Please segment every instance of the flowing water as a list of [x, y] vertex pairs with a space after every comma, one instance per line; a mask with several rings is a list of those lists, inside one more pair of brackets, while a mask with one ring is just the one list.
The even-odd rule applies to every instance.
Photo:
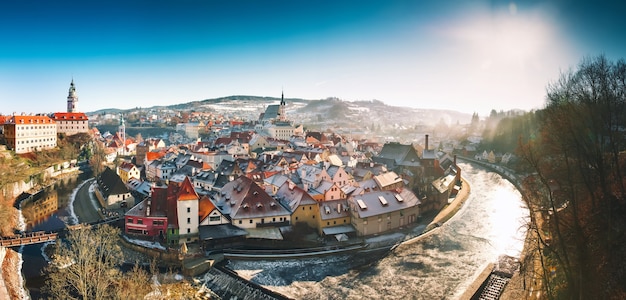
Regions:
[[503, 254], [518, 257], [522, 249], [528, 218], [528, 210], [523, 203], [520, 194], [511, 183], [496, 174], [469, 164], [461, 164], [463, 175], [471, 186], [471, 193], [463, 207], [456, 215], [435, 232], [413, 242], [404, 244], [383, 256], [366, 254], [337, 256], [300, 260], [272, 261], [230, 261], [229, 267], [243, 274], [250, 274], [253, 281], [295, 299], [454, 299], [459, 297], [488, 263], [495, 262], [498, 256]]
[[[401, 245], [390, 253], [377, 252], [354, 255], [341, 255], [307, 259], [276, 261], [231, 261], [229, 267], [243, 274], [249, 274], [253, 281], [288, 296], [298, 299], [453, 299], [458, 297], [488, 263], [493, 262], [502, 254], [518, 257], [522, 248], [528, 211], [523, 204], [519, 193], [513, 185], [498, 175], [468, 164], [461, 164], [464, 178], [471, 184], [471, 193], [463, 208], [450, 220], [434, 233], [409, 244]], [[73, 217], [68, 207], [72, 192], [87, 178], [76, 177], [60, 182], [48, 191], [43, 200], [22, 203], [22, 209], [27, 217], [29, 208], [43, 213], [26, 218], [28, 230], [52, 230], [65, 226]], [[40, 284], [40, 271], [47, 264], [42, 254], [42, 245], [32, 245], [21, 248], [24, 262], [22, 270], [32, 297], [37, 295], [36, 289]]]

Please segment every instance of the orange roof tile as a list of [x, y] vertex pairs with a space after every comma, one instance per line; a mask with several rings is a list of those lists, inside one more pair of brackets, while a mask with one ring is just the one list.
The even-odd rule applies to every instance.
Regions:
[[199, 201], [199, 205], [198, 214], [201, 220], [205, 219], [211, 212], [212, 211], [216, 208], [212, 201], [205, 195]]
[[54, 120], [50, 118], [47, 116], [40, 115], [36, 116], [22, 116], [14, 115], [16, 116], [12, 116], [8, 119], [6, 123], [13, 124], [19, 124], [17, 125], [24, 124], [55, 124]]
[[77, 113], [61, 112], [57, 112], [53, 114], [53, 119], [56, 121], [77, 120], [88, 120], [88, 118], [85, 113]]

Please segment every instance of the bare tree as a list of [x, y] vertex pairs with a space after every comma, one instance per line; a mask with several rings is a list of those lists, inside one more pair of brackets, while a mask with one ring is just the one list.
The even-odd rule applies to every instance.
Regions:
[[564, 74], [554, 83], [548, 87], [547, 106], [540, 114], [540, 134], [537, 140], [528, 140], [520, 149], [523, 157], [533, 172], [532, 180], [526, 183], [526, 199], [532, 212], [536, 212], [539, 216], [531, 219], [540, 243], [538, 247], [544, 274], [544, 287], [549, 297], [573, 299], [606, 298], [626, 298], [626, 289], [622, 283], [626, 280], [625, 230], [626, 222], [622, 217], [626, 211], [626, 183], [623, 172], [626, 165], [626, 83], [626, 63], [622, 60], [613, 63], [603, 56], [583, 60], [578, 69]]
[[69, 234], [66, 242], [57, 241], [52, 263], [47, 267], [48, 277], [46, 284], [46, 290], [54, 299], [112, 299], [116, 294], [116, 285], [122, 276], [118, 268], [123, 259], [123, 255], [118, 241], [119, 229], [106, 225], [102, 225], [93, 230], [89, 228], [83, 228], [72, 230]]

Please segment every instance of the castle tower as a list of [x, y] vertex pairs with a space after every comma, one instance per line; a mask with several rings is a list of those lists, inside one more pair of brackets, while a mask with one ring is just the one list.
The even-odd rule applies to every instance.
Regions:
[[72, 79], [69, 90], [69, 93], [67, 99], [67, 112], [72, 113], [78, 112], [77, 111], [78, 97], [76, 93], [76, 89], [74, 84], [73, 79]]
[[285, 104], [286, 106], [284, 99], [284, 92], [281, 91], [281, 100], [279, 108], [278, 115], [279, 121], [283, 122], [287, 121], [285, 110]]

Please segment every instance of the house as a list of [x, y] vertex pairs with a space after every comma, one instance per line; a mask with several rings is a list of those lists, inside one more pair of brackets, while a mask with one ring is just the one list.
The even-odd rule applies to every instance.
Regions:
[[125, 227], [124, 232], [126, 235], [154, 241], [165, 241], [166, 233], [168, 227], [167, 204], [167, 186], [156, 186], [152, 188], [151, 196], [147, 197], [124, 214]]
[[411, 145], [406, 145], [395, 142], [391, 142], [385, 144], [379, 154], [379, 155], [372, 157], [372, 160], [376, 163], [385, 164], [388, 170], [396, 170], [402, 167], [420, 167], [420, 158], [415, 148]]
[[199, 214], [199, 197], [194, 188], [189, 177], [184, 176], [182, 181], [178, 181], [170, 180], [168, 184], [168, 221], [167, 242], [171, 245], [175, 245], [192, 242], [198, 240]]
[[295, 128], [288, 122], [275, 122], [274, 124], [270, 125], [267, 129], [268, 133], [270, 137], [276, 139], [287, 140], [294, 134]]
[[264, 136], [258, 134], [254, 134], [251, 138], [249, 142], [249, 147], [251, 151], [253, 151], [257, 149], [265, 149], [270, 147], [270, 144]]
[[325, 236], [332, 236], [340, 234], [349, 234], [355, 232], [354, 228], [351, 224], [351, 217], [347, 200], [345, 199], [338, 200], [326, 201], [318, 204], [320, 217], [318, 223], [318, 234]]
[[120, 177], [114, 171], [107, 167], [106, 167], [104, 171], [99, 175], [96, 181], [97, 185], [97, 189], [95, 191], [96, 196], [104, 208], [116, 208], [120, 207], [121, 203], [126, 203], [128, 202], [133, 203], [134, 199], [131, 195], [130, 191]]
[[341, 166], [331, 165], [326, 170], [326, 172], [330, 178], [328, 178], [338, 186], [341, 187], [354, 183], [354, 179], [353, 178], [350, 174], [346, 172], [345, 168]]
[[229, 216], [233, 225], [246, 229], [264, 227], [275, 227], [289, 225], [291, 217], [291, 212], [272, 197], [261, 187], [252, 180], [244, 176], [239, 176], [238, 178], [224, 185], [216, 200], [214, 199], [216, 205], [224, 214]]
[[392, 170], [391, 172], [387, 172], [373, 177], [374, 180], [380, 189], [381, 190], [394, 190], [403, 186], [403, 179], [394, 172]]
[[298, 168], [297, 172], [300, 176], [302, 184], [303, 189], [306, 191], [313, 188], [317, 187], [324, 178], [330, 178], [326, 172], [322, 169], [315, 166], [309, 165], [303, 165]]
[[139, 180], [141, 179], [130, 178], [127, 184], [127, 186], [131, 191], [131, 195], [134, 195], [135, 198], [139, 198], [137, 197], [142, 198], [149, 196], [151, 192], [152, 188], [152, 184], [150, 182]]
[[176, 170], [176, 166], [175, 162], [167, 160], [164, 161], [158, 162], [157, 163], [155, 167], [156, 167], [156, 179], [158, 180], [165, 181], [171, 178], [174, 174]]
[[351, 214], [351, 222], [359, 236], [364, 236], [382, 233], [397, 229], [417, 221], [420, 214], [420, 200], [416, 197], [414, 193], [407, 189], [401, 189], [397, 191], [377, 191], [351, 196], [348, 200], [349, 210]]
[[277, 191], [275, 195], [281, 202], [286, 207], [291, 211], [291, 221], [293, 225], [304, 224], [311, 228], [318, 228], [319, 222], [319, 207], [317, 202], [305, 191], [292, 182], [285, 181]]
[[136, 165], [140, 167], [144, 165], [145, 161], [152, 162], [155, 158], [154, 156], [149, 158], [147, 157], [148, 153], [152, 151], [157, 149], [161, 149], [165, 148], [165, 144], [164, 140], [160, 139], [147, 139], [144, 140], [136, 146]]
[[319, 201], [328, 201], [341, 199], [345, 199], [346, 196], [342, 189], [335, 183], [331, 181], [323, 180], [317, 186], [308, 190], [312, 193], [315, 191], [322, 195], [321, 199], [316, 199]]
[[230, 220], [223, 214], [221, 212], [210, 199], [209, 197], [203, 196], [199, 201], [199, 208], [198, 212], [199, 220], [199, 226], [210, 226], [215, 225], [230, 224]]
[[127, 184], [131, 178], [139, 179], [140, 177], [140, 172], [138, 168], [133, 164], [129, 162], [124, 161], [119, 165], [117, 169], [117, 173], [120, 177], [123, 182]]
[[198, 172], [193, 178], [193, 182], [195, 187], [198, 192], [203, 191], [207, 192], [212, 191], [218, 177], [219, 173], [213, 170], [206, 170]]

